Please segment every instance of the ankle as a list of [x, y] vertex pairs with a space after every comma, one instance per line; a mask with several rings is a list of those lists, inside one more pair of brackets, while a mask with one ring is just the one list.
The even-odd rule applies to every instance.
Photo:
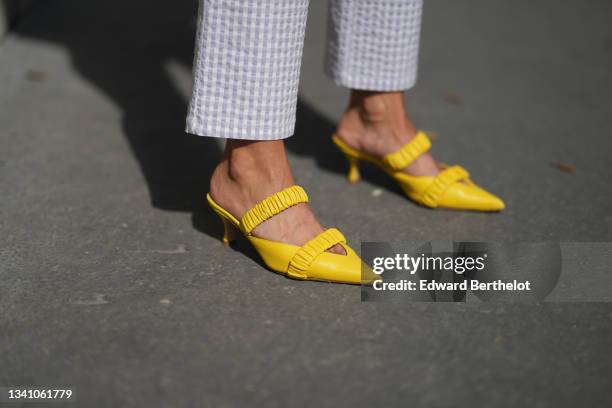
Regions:
[[401, 118], [405, 118], [405, 111], [404, 96], [402, 92], [381, 92], [352, 90], [348, 110], [353, 110], [358, 114], [360, 119], [365, 123], [375, 124], [387, 121], [394, 116]]
[[236, 183], [248, 185], [257, 184], [268, 184], [272, 183], [277, 184], [286, 181], [292, 181], [292, 176], [287, 159], [283, 141], [279, 140], [275, 141], [254, 141], [228, 140], [226, 144], [225, 150], [222, 162], [226, 161], [227, 174], [230, 179]]
[[403, 92], [377, 92], [353, 90], [348, 107], [339, 122], [336, 134], [353, 147], [362, 150], [371, 151], [376, 154], [380, 154], [392, 152], [402, 146], [416, 134], [416, 129], [406, 113]]
[[274, 193], [294, 184], [282, 141], [245, 141], [228, 139], [222, 159], [213, 172], [210, 183], [210, 192], [213, 198], [220, 204], [232, 209], [232, 214], [240, 215], [258, 201]]

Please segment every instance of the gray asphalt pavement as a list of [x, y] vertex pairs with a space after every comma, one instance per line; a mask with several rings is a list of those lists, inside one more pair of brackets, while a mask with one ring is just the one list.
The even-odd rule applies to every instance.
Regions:
[[[219, 142], [182, 133], [190, 82], [196, 4], [191, 2], [53, 0], [37, 3], [0, 45], [0, 386], [65, 385], [76, 389], [78, 407], [382, 406], [599, 407], [612, 405], [612, 303], [584, 302], [450, 304], [418, 303], [401, 305], [361, 303], [359, 287], [293, 281], [267, 271], [244, 241], [231, 250], [220, 245], [221, 226], [204, 204], [207, 181], [220, 151]], [[347, 91], [335, 87], [322, 73], [327, 4], [312, 0], [304, 55], [296, 136], [287, 142], [292, 166], [324, 225], [337, 225], [357, 249], [360, 242], [394, 240], [549, 241], [598, 245], [609, 250], [612, 232], [611, 134], [612, 90], [612, 2], [601, 1], [426, 0], [419, 81], [407, 100], [416, 123], [438, 135], [433, 146], [436, 158], [468, 167], [476, 181], [505, 199], [508, 209], [499, 215], [426, 210], [407, 201], [396, 186], [374, 170], [365, 170], [365, 182], [350, 187], [344, 180], [345, 163], [327, 139], [346, 103]], [[599, 263], [597, 273], [610, 273], [610, 264]]]

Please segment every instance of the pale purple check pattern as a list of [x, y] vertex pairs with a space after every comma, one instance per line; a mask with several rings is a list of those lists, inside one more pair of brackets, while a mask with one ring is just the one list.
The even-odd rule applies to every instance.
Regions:
[[416, 81], [422, 10], [422, 0], [331, 0], [329, 9], [328, 40], [325, 71], [338, 85], [355, 89], [381, 91], [395, 91], [408, 89], [414, 86]]
[[[292, 135], [294, 131], [298, 85], [308, 5], [308, 0], [201, 0], [194, 63], [194, 86], [187, 119], [187, 132], [199, 135], [226, 138], [258, 140], [282, 139]], [[357, 89], [386, 90], [408, 89], [415, 83], [422, 0], [330, 0], [330, 22], [326, 72], [340, 85]]]
[[194, 66], [194, 89], [187, 120], [187, 131], [194, 134], [227, 138], [266, 140], [284, 138], [293, 134], [299, 76], [308, 4], [308, 0], [201, 0]]

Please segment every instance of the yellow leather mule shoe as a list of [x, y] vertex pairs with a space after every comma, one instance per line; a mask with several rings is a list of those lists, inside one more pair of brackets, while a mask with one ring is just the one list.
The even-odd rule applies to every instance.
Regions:
[[[265, 263], [271, 270], [295, 279], [310, 280], [355, 284], [370, 284], [374, 281], [380, 279], [367, 265], [363, 264], [361, 259], [346, 243], [344, 236], [335, 228], [328, 229], [309, 241], [303, 247], [260, 238], [252, 235], [253, 229], [268, 219], [294, 205], [308, 202], [308, 197], [302, 187], [295, 185], [269, 196], [251, 208], [240, 221], [214, 201], [210, 194], [207, 195], [207, 202], [224, 223], [224, 233], [223, 242], [227, 245], [236, 238], [236, 232], [241, 231], [247, 239], [255, 248]], [[336, 254], [325, 251], [337, 244], [341, 245], [347, 255]]]
[[431, 143], [425, 132], [419, 131], [414, 139], [397, 151], [385, 156], [381, 159], [352, 148], [345, 143], [337, 136], [333, 134], [332, 139], [334, 143], [346, 157], [349, 162], [348, 181], [355, 184], [360, 178], [358, 164], [361, 159], [376, 165], [396, 180], [406, 195], [415, 202], [431, 208], [439, 208], [480, 211], [501, 211], [505, 206], [501, 199], [478, 186], [471, 180], [467, 171], [460, 166], [451, 166], [441, 165], [442, 170], [437, 176], [429, 177], [424, 176], [420, 177], [408, 175], [402, 171], [421, 155], [429, 150]]

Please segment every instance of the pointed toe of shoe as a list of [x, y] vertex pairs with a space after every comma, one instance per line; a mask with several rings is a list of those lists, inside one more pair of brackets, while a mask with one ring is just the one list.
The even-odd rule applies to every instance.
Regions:
[[362, 261], [361, 264], [361, 282], [359, 282], [363, 285], [372, 285], [374, 282], [383, 280], [381, 276], [375, 273], [374, 272], [370, 267], [370, 266], [366, 264]]
[[483, 210], [486, 211], [501, 211], [505, 209], [505, 205], [504, 201], [500, 198], [490, 193], [487, 193], [489, 197], [483, 202]]
[[370, 267], [362, 261], [360, 257], [347, 245], [342, 245], [346, 252], [346, 255], [342, 255], [326, 252], [320, 255], [312, 265], [308, 272], [307, 280], [314, 280], [341, 283], [368, 285], [381, 278], [374, 273]]
[[474, 184], [469, 184], [457, 183], [447, 190], [441, 200], [438, 206], [443, 208], [478, 211], [500, 211], [505, 208], [505, 204], [502, 199]]

